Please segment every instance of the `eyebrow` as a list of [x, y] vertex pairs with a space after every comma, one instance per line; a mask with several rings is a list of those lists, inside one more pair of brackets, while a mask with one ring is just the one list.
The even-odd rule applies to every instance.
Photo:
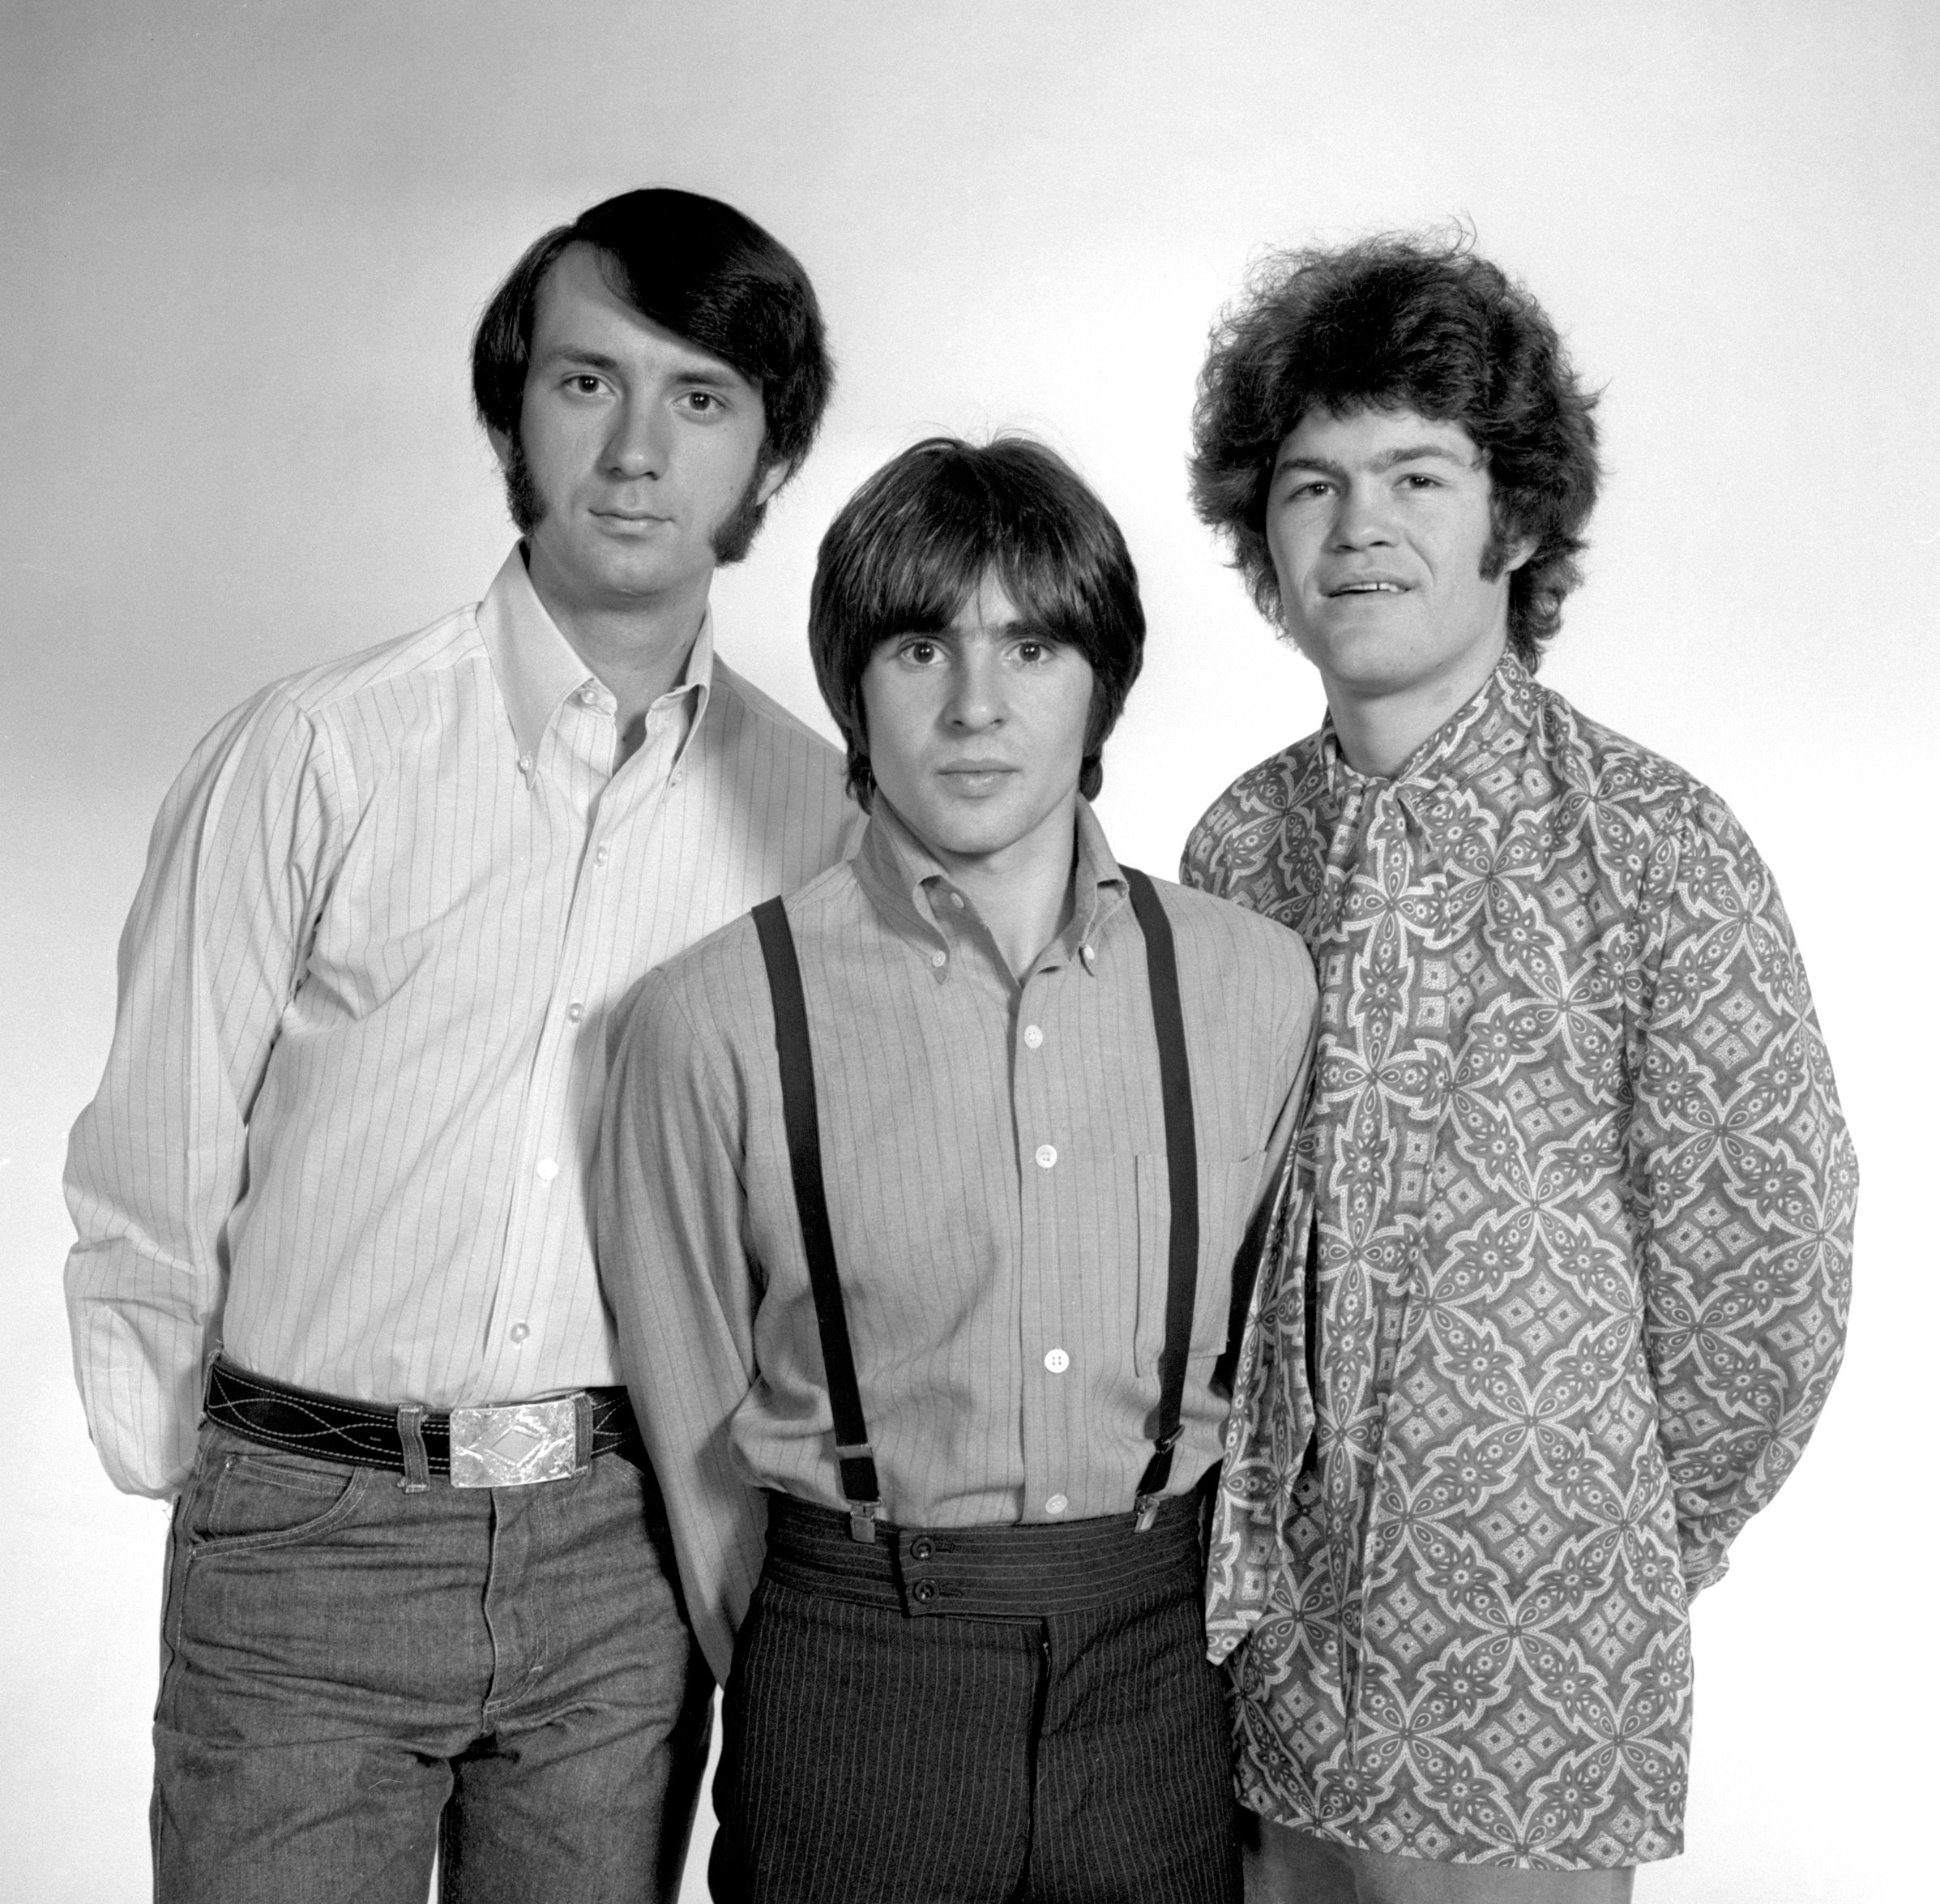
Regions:
[[[1399, 446], [1383, 451], [1369, 460], [1365, 467], [1374, 473], [1383, 473], [1404, 463], [1422, 460], [1440, 460], [1468, 471], [1478, 468], [1481, 458], [1468, 459], [1438, 442], [1418, 444]], [[1272, 474], [1276, 477], [1293, 469], [1310, 470], [1339, 479], [1345, 479], [1351, 473], [1343, 464], [1323, 458], [1303, 455], [1283, 456], [1276, 463]]]

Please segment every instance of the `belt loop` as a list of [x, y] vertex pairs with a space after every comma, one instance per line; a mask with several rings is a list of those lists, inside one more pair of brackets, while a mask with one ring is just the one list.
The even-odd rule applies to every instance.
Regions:
[[583, 1476], [590, 1471], [593, 1461], [594, 1437], [593, 1401], [590, 1393], [582, 1388], [573, 1396], [576, 1431], [575, 1477]]
[[427, 1412], [421, 1406], [409, 1403], [399, 1408], [396, 1418], [405, 1470], [397, 1486], [408, 1495], [428, 1491], [430, 1477], [421, 1427]]

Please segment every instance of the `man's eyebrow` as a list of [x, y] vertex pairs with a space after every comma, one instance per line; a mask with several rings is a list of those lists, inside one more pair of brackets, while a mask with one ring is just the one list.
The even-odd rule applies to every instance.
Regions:
[[[1429, 442], [1391, 447], [1370, 459], [1365, 466], [1372, 472], [1381, 474], [1401, 464], [1425, 459], [1445, 460], [1467, 471], [1478, 468], [1481, 458], [1467, 457], [1442, 443]], [[1275, 465], [1275, 477], [1291, 470], [1309, 470], [1343, 481], [1350, 474], [1346, 466], [1325, 458], [1302, 454], [1284, 455]]]

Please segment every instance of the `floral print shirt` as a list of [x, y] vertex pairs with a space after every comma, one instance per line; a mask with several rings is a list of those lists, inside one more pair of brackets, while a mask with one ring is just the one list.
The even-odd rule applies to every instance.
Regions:
[[1838, 1366], [1845, 1325], [1857, 1170], [1800, 961], [1769, 872], [1721, 801], [1670, 763], [1585, 720], [1506, 656], [1486, 686], [1389, 781], [1359, 775], [1327, 727], [1242, 776], [1199, 822], [1184, 854], [1183, 879], [1285, 922], [1305, 937], [1319, 972], [1323, 1008], [1310, 1119], [1242, 1343], [1207, 1591], [1214, 1657], [1234, 1651], [1241, 1790], [1255, 1810], [1345, 1844], [1429, 1859], [1567, 1869], [1636, 1864], [1681, 1849], [1690, 1720], [1689, 1595], [1723, 1574], [1728, 1543], [1797, 1461]]

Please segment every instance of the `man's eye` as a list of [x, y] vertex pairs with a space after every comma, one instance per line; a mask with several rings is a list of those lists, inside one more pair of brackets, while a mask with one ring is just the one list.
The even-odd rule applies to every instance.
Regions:
[[935, 658], [938, 652], [936, 644], [927, 640], [913, 640], [905, 644], [902, 650], [904, 657], [920, 665], [927, 665]]
[[690, 409], [699, 413], [710, 413], [722, 408], [720, 399], [712, 392], [697, 391], [688, 393], [686, 400]]
[[1018, 643], [1016, 652], [1019, 659], [1028, 663], [1034, 664], [1048, 659], [1052, 651], [1049, 644], [1041, 640], [1028, 639]]
[[1438, 489], [1443, 486], [1439, 478], [1423, 473], [1409, 473], [1403, 477], [1403, 486], [1417, 490], [1425, 490]]

